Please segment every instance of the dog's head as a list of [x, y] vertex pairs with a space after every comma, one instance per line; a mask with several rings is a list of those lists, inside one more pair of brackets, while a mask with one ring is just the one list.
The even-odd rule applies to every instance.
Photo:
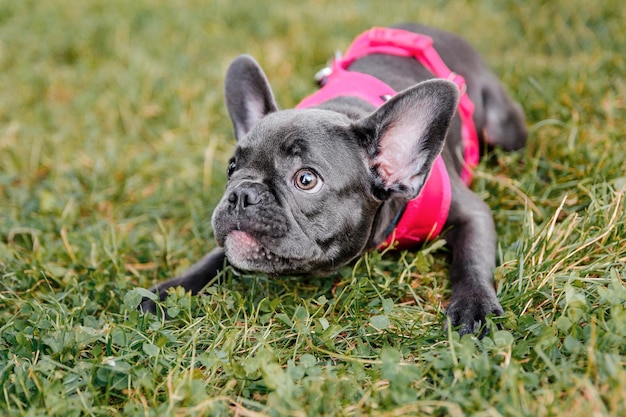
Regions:
[[458, 89], [452, 82], [441, 80], [427, 81], [398, 94], [372, 113], [357, 120], [339, 112], [315, 108], [278, 111], [269, 84], [259, 65], [249, 56], [241, 56], [232, 63], [226, 75], [225, 91], [227, 107], [234, 126], [237, 147], [228, 168], [229, 179], [224, 196], [214, 212], [212, 222], [218, 244], [224, 247], [230, 263], [241, 269], [273, 273], [326, 273], [337, 269], [378, 243], [382, 232], [391, 220], [400, 203], [415, 197], [420, 191], [430, 172], [433, 162], [442, 150], [449, 124], [458, 104]]

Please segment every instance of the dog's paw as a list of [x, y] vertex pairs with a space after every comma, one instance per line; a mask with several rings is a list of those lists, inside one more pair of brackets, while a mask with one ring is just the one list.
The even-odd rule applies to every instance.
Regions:
[[152, 299], [144, 296], [141, 302], [138, 307], [138, 308], [141, 312], [145, 314], [146, 313], [156, 314], [157, 305], [156, 304], [156, 299]]
[[492, 315], [498, 316], [503, 314], [504, 312], [495, 295], [481, 294], [473, 294], [470, 292], [457, 296], [453, 296], [451, 303], [447, 309], [446, 313], [449, 319], [453, 329], [457, 329], [460, 335], [475, 333], [480, 332], [479, 337], [483, 337], [489, 330], [482, 327], [485, 323], [485, 316]]
[[158, 306], [157, 307], [157, 303], [160, 299], [162, 302], [164, 297], [159, 297], [160, 292], [157, 286], [150, 290], [146, 290], [142, 289], [142, 298], [140, 303], [137, 308], [141, 312], [145, 314], [150, 313], [156, 315]]

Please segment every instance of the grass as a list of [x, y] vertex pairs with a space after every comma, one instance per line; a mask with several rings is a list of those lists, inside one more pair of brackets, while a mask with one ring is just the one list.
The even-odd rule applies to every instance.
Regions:
[[[626, 133], [626, 37], [622, 36], [626, 11], [619, 1], [587, 2], [581, 0], [452, 2], [431, 0], [388, 3], [374, 0], [289, 2], [101, 0], [40, 2], [0, 0], [0, 415], [78, 415], [401, 416], [405, 415], [626, 416], [626, 230], [624, 148]], [[493, 208], [499, 235], [498, 293], [506, 314], [492, 322], [503, 327], [482, 340], [442, 330], [448, 290], [446, 252], [437, 241], [417, 253], [370, 254], [330, 278], [269, 278], [227, 270], [202, 298], [176, 293], [164, 305], [172, 320], [140, 315], [135, 309], [143, 289], [184, 270], [214, 245], [208, 218], [222, 191], [233, 140], [221, 93], [223, 73], [232, 57], [245, 52], [256, 56], [266, 70], [281, 106], [288, 108], [313, 89], [312, 77], [336, 49], [345, 49], [353, 37], [366, 28], [401, 21], [420, 21], [461, 33], [477, 47], [525, 109], [531, 134], [527, 149], [511, 155], [498, 151], [483, 161], [473, 187]]]

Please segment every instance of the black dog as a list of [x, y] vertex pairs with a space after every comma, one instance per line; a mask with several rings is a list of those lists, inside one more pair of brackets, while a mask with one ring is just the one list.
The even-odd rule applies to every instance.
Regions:
[[[497, 78], [487, 69], [479, 56], [465, 41], [453, 34], [422, 26], [406, 25], [390, 29], [377, 28], [358, 37], [345, 58], [335, 60], [333, 67], [319, 78], [324, 87], [295, 109], [279, 111], [264, 72], [250, 56], [239, 56], [228, 69], [225, 86], [226, 101], [238, 143], [228, 169], [229, 181], [223, 198], [213, 213], [212, 222], [219, 248], [214, 250], [184, 274], [161, 284], [154, 289], [163, 299], [170, 287], [180, 286], [197, 293], [222, 269], [225, 257], [236, 268], [273, 274], [328, 274], [370, 250], [396, 244], [404, 248], [441, 234], [452, 247], [451, 279], [453, 296], [447, 312], [453, 326], [459, 326], [460, 334], [476, 331], [487, 314], [502, 314], [494, 287], [496, 237], [490, 208], [467, 187], [479, 151], [478, 141], [511, 150], [523, 147], [528, 136], [521, 108], [507, 96]], [[154, 311], [154, 303], [145, 299], [142, 309]]]

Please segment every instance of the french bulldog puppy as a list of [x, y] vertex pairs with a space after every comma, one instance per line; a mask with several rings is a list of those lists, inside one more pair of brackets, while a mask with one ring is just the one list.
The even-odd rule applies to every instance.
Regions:
[[[432, 37], [434, 48], [450, 70], [464, 78], [468, 90], [460, 92], [457, 84], [434, 76], [415, 57], [375, 53], [355, 59], [345, 70], [373, 77], [399, 92], [378, 107], [355, 94], [340, 95], [307, 108], [279, 110], [267, 79], [259, 65], [249, 56], [239, 56], [228, 68], [225, 81], [226, 104], [233, 123], [237, 146], [228, 168], [228, 181], [223, 198], [213, 212], [212, 222], [218, 246], [183, 275], [160, 284], [153, 290], [163, 299], [171, 287], [181, 286], [196, 294], [223, 268], [225, 260], [236, 268], [270, 274], [329, 274], [359, 257], [366, 251], [375, 250], [385, 244], [410, 200], [419, 195], [429, 178], [437, 159], [442, 157], [449, 180], [451, 195], [441, 234], [451, 248], [450, 274], [452, 294], [447, 313], [452, 325], [462, 334], [477, 332], [487, 315], [504, 313], [496, 297], [493, 277], [496, 255], [496, 235], [490, 208], [469, 189], [460, 174], [466, 167], [463, 157], [465, 143], [462, 134], [462, 121], [457, 111], [460, 96], [465, 93], [474, 105], [473, 120], [476, 135], [483, 144], [514, 150], [524, 146], [528, 134], [520, 106], [508, 97], [501, 84], [466, 41], [450, 33], [419, 25], [402, 25], [395, 28]], [[155, 304], [146, 298], [142, 305], [143, 311], [154, 311]]]

